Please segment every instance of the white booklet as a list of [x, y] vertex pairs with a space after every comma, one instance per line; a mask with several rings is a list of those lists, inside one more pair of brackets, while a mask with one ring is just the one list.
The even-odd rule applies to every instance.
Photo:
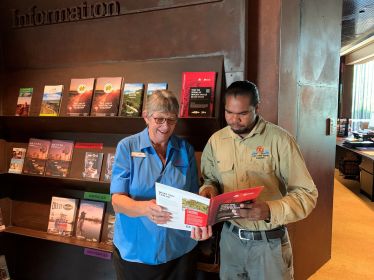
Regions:
[[164, 208], [171, 213], [172, 217], [171, 221], [165, 224], [159, 224], [159, 226], [167, 227], [177, 229], [191, 231], [194, 226], [185, 223], [185, 218], [187, 206], [188, 201], [195, 201], [201, 208], [205, 208], [206, 212], [208, 210], [210, 199], [190, 192], [185, 191], [169, 186], [156, 182], [156, 203]]
[[241, 203], [250, 203], [259, 196], [263, 188], [262, 186], [248, 188], [215, 196], [211, 199], [192, 193], [159, 183], [156, 183], [156, 203], [166, 209], [172, 215], [172, 219], [168, 223], [158, 225], [160, 226], [183, 230], [191, 231], [193, 226], [199, 226], [201, 227], [232, 219], [242, 218], [238, 215], [233, 213], [233, 210], [239, 209]]

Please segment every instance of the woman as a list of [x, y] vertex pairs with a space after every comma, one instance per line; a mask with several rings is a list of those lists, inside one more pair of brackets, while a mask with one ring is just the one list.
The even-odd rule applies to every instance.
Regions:
[[118, 144], [113, 167], [111, 186], [112, 202], [116, 215], [116, 219], [114, 231], [114, 263], [118, 279], [194, 279], [196, 271], [196, 262], [194, 250], [198, 240], [204, 240], [211, 236], [211, 228], [194, 228], [191, 232], [161, 227], [156, 224], [166, 224], [171, 218], [170, 213], [166, 211], [155, 203], [155, 182], [159, 182], [173, 187], [196, 193], [198, 192], [198, 183], [196, 163], [192, 146], [182, 139], [173, 134], [177, 121], [177, 116], [179, 109], [178, 101], [174, 94], [169, 91], [162, 90], [154, 92], [148, 99], [143, 115], [147, 128], [139, 133], [124, 139]]

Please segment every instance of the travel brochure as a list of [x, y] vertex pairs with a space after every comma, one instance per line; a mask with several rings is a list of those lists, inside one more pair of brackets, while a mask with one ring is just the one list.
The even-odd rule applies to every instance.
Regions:
[[[99, 181], [100, 179], [105, 182], [111, 182], [112, 169], [115, 155], [113, 152], [105, 153], [105, 162], [103, 162], [104, 157], [104, 153], [93, 151], [98, 149], [102, 149], [102, 143], [89, 143], [90, 145], [84, 148], [82, 153], [80, 148], [75, 145], [74, 141], [69, 140], [43, 139], [30, 138], [27, 148], [15, 147], [12, 148], [12, 155], [10, 159], [8, 173], [39, 175], [54, 177], [61, 177], [84, 178], [87, 180], [94, 180]], [[70, 176], [71, 166], [73, 158], [74, 153], [75, 170], [75, 175]], [[79, 169], [83, 170], [76, 176]], [[104, 169], [102, 173], [100, 171]]]
[[53, 196], [51, 200], [50, 211], [47, 232], [51, 234], [69, 237], [73, 237], [84, 240], [94, 242], [104, 242], [107, 244], [112, 244], [113, 236], [113, 230], [115, 218], [114, 214], [108, 213], [108, 218], [105, 222], [105, 231], [103, 232], [103, 236], [101, 239], [101, 230], [104, 222], [105, 202], [101, 201]]
[[259, 196], [263, 188], [262, 186], [254, 187], [218, 195], [210, 199], [199, 195], [159, 183], [156, 183], [156, 203], [164, 208], [172, 214], [172, 220], [165, 224], [159, 224], [161, 226], [183, 230], [191, 231], [193, 226], [199, 226], [201, 227], [232, 219], [241, 218], [232, 212], [239, 209], [242, 202], [250, 203]]
[[51, 85], [53, 86], [45, 85], [44, 90], [40, 112], [40, 116], [58, 116], [59, 114], [60, 107], [63, 89], [63, 85]]
[[68, 92], [67, 115], [70, 116], [87, 116], [90, 114], [90, 110], [92, 101], [93, 92], [95, 80], [94, 78], [88, 78], [86, 79], [71, 79], [70, 87]]
[[8, 172], [11, 173], [21, 174], [22, 172], [24, 162], [26, 151], [26, 149], [24, 148], [18, 148], [14, 147], [12, 151], [12, 156], [9, 169]]
[[27, 116], [29, 115], [31, 102], [33, 92], [33, 88], [20, 88], [19, 95], [17, 102], [16, 112], [16, 116]]
[[74, 143], [73, 141], [67, 141], [57, 140], [53, 139], [51, 145], [46, 163], [45, 175], [49, 176], [62, 177], [67, 177], [69, 169], [73, 151]]
[[100, 241], [100, 237], [104, 212], [105, 208], [105, 202], [86, 200], [82, 199], [80, 202], [79, 212], [76, 224], [76, 231], [75, 236], [80, 239], [83, 239], [87, 241], [97, 242]]
[[180, 101], [180, 117], [213, 117], [213, 112], [214, 96], [216, 80], [216, 72], [184, 72], [182, 75], [182, 91]]
[[141, 115], [141, 111], [143, 102], [144, 88], [144, 84], [140, 83], [126, 83], [123, 90], [122, 97], [122, 103], [120, 107], [120, 116], [133, 117], [140, 117]]
[[[157, 90], [168, 90], [168, 83], [164, 81], [144, 83], [145, 82], [127, 83], [123, 83], [124, 77], [99, 77], [97, 78], [71, 78], [67, 93], [63, 93], [64, 89], [64, 85], [45, 85], [44, 88], [39, 116], [110, 116], [133, 117], [140, 117], [147, 101], [147, 97]], [[211, 117], [214, 115], [213, 108], [214, 103], [217, 72], [183, 72], [182, 77], [182, 86], [181, 93], [179, 97], [180, 103], [180, 117]], [[29, 116], [32, 96], [35, 95], [34, 89], [30, 87], [28, 88], [20, 88], [16, 109], [16, 116]], [[175, 91], [177, 95], [180, 93]]]
[[52, 197], [50, 209], [49, 221], [48, 226], [47, 232], [52, 234], [66, 236], [72, 236], [74, 228], [75, 217], [77, 211], [78, 199], [70, 198], [56, 197]]
[[102, 77], [97, 79], [92, 103], [91, 114], [93, 116], [117, 116], [119, 107], [120, 100], [120, 96], [123, 77]]

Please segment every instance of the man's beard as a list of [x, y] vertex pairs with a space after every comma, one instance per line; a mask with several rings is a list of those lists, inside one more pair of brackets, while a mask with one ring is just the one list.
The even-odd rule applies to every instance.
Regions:
[[241, 134], [246, 134], [250, 133], [251, 129], [252, 128], [246, 127], [238, 129], [233, 129], [231, 126], [232, 131], [236, 134], [240, 135]]

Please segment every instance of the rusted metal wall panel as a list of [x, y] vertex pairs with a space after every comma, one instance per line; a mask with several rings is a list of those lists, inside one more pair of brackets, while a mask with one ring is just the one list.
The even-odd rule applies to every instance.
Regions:
[[243, 78], [244, 66], [245, 0], [218, 1], [117, 1], [123, 10], [130, 10], [134, 13], [126, 13], [122, 15], [48, 25], [18, 28], [12, 28], [12, 9], [17, 9], [22, 12], [34, 6], [43, 10], [53, 9], [79, 5], [80, 1], [47, 1], [41, 0], [16, 2], [8, 0], [2, 2], [1, 16], [2, 34], [4, 45], [5, 68], [51, 68], [61, 65], [80, 65], [95, 62], [138, 60], [192, 56], [225, 55], [225, 68], [228, 79]]
[[336, 134], [326, 135], [326, 119], [331, 118], [336, 121], [337, 112], [339, 65], [340, 33], [341, 10], [342, 0], [327, 1], [319, 0], [313, 1], [291, 0], [282, 0], [281, 51], [279, 105], [279, 124], [289, 130], [296, 138], [300, 146], [310, 172], [319, 190], [319, 195], [317, 207], [308, 219], [293, 225], [293, 242], [296, 279], [306, 279], [331, 257], [331, 243], [333, 182]]
[[277, 106], [278, 102], [279, 73], [278, 71], [279, 67], [280, 27], [280, 23], [281, 1], [275, 0], [268, 0], [266, 1], [248, 1], [248, 25], [246, 63], [246, 78], [256, 83], [259, 88], [261, 101], [260, 108], [261, 115], [267, 120], [278, 124], [278, 110]]

